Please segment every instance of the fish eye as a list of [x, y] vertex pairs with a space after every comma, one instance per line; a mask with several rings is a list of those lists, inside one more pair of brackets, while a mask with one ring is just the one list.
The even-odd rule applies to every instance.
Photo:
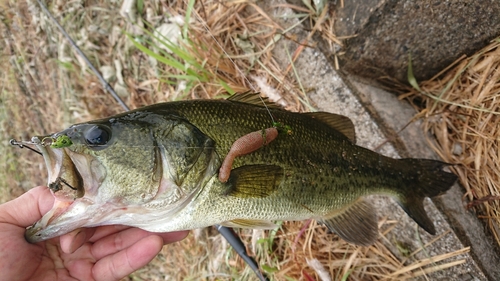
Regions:
[[110, 134], [108, 130], [101, 126], [96, 125], [87, 130], [84, 135], [84, 138], [87, 144], [92, 147], [98, 147], [103, 146], [109, 142], [110, 138]]

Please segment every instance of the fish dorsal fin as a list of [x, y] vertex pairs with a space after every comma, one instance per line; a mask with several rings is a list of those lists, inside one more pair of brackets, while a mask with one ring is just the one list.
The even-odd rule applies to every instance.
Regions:
[[225, 195], [243, 198], [263, 198], [272, 194], [280, 185], [284, 174], [283, 168], [275, 165], [248, 165], [246, 166], [242, 166], [232, 170], [229, 178], [227, 182], [228, 189]]
[[273, 229], [277, 228], [277, 225], [272, 222], [267, 220], [245, 219], [236, 219], [221, 223], [221, 225], [228, 227], [242, 228], [261, 229]]
[[262, 97], [261, 98], [260, 93], [256, 93], [248, 91], [247, 92], [241, 93], [237, 93], [226, 99], [233, 102], [238, 102], [250, 104], [262, 107], [264, 107], [264, 103], [267, 108], [279, 109], [283, 109], [282, 107], [277, 104], [272, 102], [266, 97]]
[[321, 122], [338, 131], [350, 139], [354, 143], [356, 143], [355, 130], [354, 125], [349, 118], [345, 116], [327, 112], [311, 112], [302, 114], [309, 116], [314, 119], [316, 119]]
[[378, 236], [378, 231], [377, 216], [371, 204], [362, 199], [358, 199], [355, 203], [344, 209], [339, 211], [336, 211], [323, 218], [318, 219], [318, 222], [325, 224], [329, 230], [337, 234], [346, 241], [357, 245], [366, 246], [372, 245], [376, 240]]

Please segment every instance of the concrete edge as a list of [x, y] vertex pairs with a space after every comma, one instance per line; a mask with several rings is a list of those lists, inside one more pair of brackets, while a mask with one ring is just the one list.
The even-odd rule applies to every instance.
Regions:
[[[417, 112], [410, 105], [398, 100], [396, 96], [378, 88], [361, 83], [350, 77], [343, 75], [346, 83], [376, 121], [382, 130], [394, 144], [399, 153], [407, 157], [440, 159], [437, 155], [428, 145], [419, 122], [406, 127], [402, 133], [397, 132], [407, 124]], [[485, 224], [472, 212], [467, 210], [462, 199], [464, 195], [463, 189], [457, 182], [447, 193], [433, 199], [436, 206], [443, 214], [454, 232], [463, 244], [471, 247], [470, 254], [485, 275], [489, 280], [500, 280], [500, 252], [491, 235], [487, 234]], [[386, 112], [388, 104], [390, 104], [390, 111], [397, 111], [400, 118], [393, 118]]]

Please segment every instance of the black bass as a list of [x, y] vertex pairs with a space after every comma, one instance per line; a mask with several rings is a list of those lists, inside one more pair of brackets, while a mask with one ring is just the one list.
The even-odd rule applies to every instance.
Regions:
[[[128, 225], [154, 232], [167, 232], [205, 227], [217, 224], [232, 227], [259, 228], [269, 229], [275, 227], [274, 220], [302, 220], [314, 218], [347, 241], [359, 245], [371, 245], [377, 238], [378, 232], [376, 211], [363, 197], [373, 194], [392, 196], [409, 215], [427, 232], [434, 234], [436, 229], [423, 208], [423, 198], [436, 196], [448, 190], [456, 180], [456, 175], [442, 170], [447, 164], [438, 161], [421, 159], [392, 159], [356, 145], [354, 126], [347, 117], [325, 112], [305, 113], [288, 112], [269, 103], [265, 106], [256, 94], [240, 94], [226, 100], [194, 100], [156, 104], [107, 118], [74, 125], [63, 131], [50, 135], [31, 139], [43, 154], [48, 171], [48, 184], [56, 199], [53, 209], [26, 231], [26, 239], [31, 242], [37, 242], [61, 235], [82, 227], [116, 224]], [[222, 181], [218, 179], [219, 170], [232, 145], [244, 135], [267, 128], [276, 128], [278, 133], [275, 139], [251, 153], [234, 158], [227, 180]]]

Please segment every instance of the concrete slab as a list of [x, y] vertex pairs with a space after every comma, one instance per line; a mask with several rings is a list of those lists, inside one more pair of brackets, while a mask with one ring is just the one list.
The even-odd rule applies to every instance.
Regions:
[[[407, 155], [405, 157], [438, 159], [438, 157], [427, 144], [427, 141], [421, 127], [421, 121], [414, 122], [401, 131], [411, 120], [416, 113], [414, 109], [408, 104], [399, 100], [393, 94], [378, 88], [358, 82], [351, 77], [345, 77], [350, 83], [350, 87], [359, 99], [365, 104], [371, 105], [368, 110], [373, 110], [372, 114], [377, 116], [379, 126], [384, 127], [388, 131], [392, 131], [392, 135], [396, 137], [402, 145], [398, 150]], [[465, 207], [466, 203], [462, 199], [464, 196], [463, 190], [457, 183], [452, 189], [442, 196], [434, 199], [436, 206], [444, 215], [450, 226], [463, 244], [471, 247], [471, 255], [487, 277], [491, 280], [500, 280], [500, 252], [492, 237], [485, 233], [483, 224], [472, 211], [468, 211]]]
[[[414, 156], [433, 158], [431, 154], [410, 153], [410, 150], [421, 151], [428, 151], [426, 143], [413, 135], [421, 135], [418, 130], [418, 126], [413, 130], [404, 132], [409, 134], [407, 139], [394, 138], [396, 132], [413, 114], [407, 106], [401, 106], [401, 101], [382, 99], [376, 102], [380, 95], [367, 95], [363, 98], [359, 86], [354, 84], [349, 77], [341, 75], [334, 70], [328, 61], [327, 57], [318, 49], [305, 48], [295, 63], [295, 67], [301, 80], [303, 87], [310, 90], [307, 95], [319, 110], [341, 114], [349, 117], [355, 123], [358, 145], [372, 149], [379, 147], [378, 152], [394, 158]], [[372, 199], [379, 211], [379, 216], [384, 216], [398, 221], [397, 227], [388, 237], [389, 241], [397, 241], [405, 244], [415, 249], [435, 238], [416, 228], [416, 225], [395, 202], [388, 198], [377, 197]], [[470, 254], [465, 254], [456, 258], [466, 258], [464, 263], [427, 276], [433, 280], [441, 279], [456, 280], [487, 280], [485, 276]], [[452, 230], [426, 249], [427, 253], [421, 253], [420, 258], [451, 252], [466, 247]], [[293, 12], [285, 8], [270, 8], [285, 1], [272, 1], [266, 9], [285, 28], [295, 23], [292, 16]], [[447, 220], [429, 199], [425, 204], [430, 216], [434, 220], [438, 234], [444, 233], [452, 228]], [[275, 50], [275, 59], [286, 66], [289, 62], [287, 53], [293, 52], [298, 46], [295, 42], [288, 40], [281, 40]], [[400, 122], [391, 127], [385, 125], [379, 126], [378, 122], [383, 120], [378, 112], [384, 106], [385, 117]], [[298, 42], [308, 35], [303, 32], [304, 28], [297, 28], [291, 32], [299, 36]], [[460, 202], [460, 194], [453, 193], [449, 195]], [[390, 142], [386, 142], [388, 136], [395, 139]], [[393, 245], [394, 253], [398, 252]], [[282, 18], [289, 18], [285, 22]]]

